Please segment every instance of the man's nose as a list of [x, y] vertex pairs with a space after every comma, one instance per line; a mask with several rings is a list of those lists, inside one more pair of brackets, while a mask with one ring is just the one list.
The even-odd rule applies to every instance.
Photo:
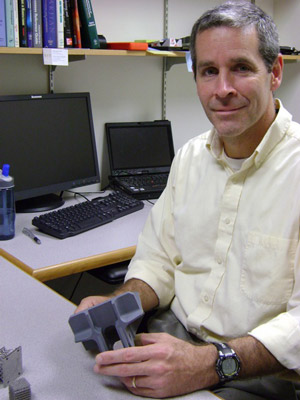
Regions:
[[219, 73], [216, 80], [215, 95], [220, 98], [225, 98], [236, 93], [236, 89], [234, 87], [234, 83], [232, 78], [228, 72], [219, 72]]

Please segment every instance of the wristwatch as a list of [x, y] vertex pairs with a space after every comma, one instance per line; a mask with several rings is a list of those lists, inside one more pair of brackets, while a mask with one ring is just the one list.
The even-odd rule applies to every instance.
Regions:
[[225, 343], [221, 343], [213, 342], [212, 344], [216, 346], [219, 354], [218, 358], [216, 362], [216, 371], [222, 383], [230, 381], [237, 378], [240, 370], [241, 364], [240, 360], [234, 350]]

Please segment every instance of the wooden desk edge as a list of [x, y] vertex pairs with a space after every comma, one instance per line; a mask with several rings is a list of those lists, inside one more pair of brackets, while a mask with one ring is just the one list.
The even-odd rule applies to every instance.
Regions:
[[0, 256], [2, 256], [4, 258], [30, 275], [33, 275], [33, 272], [34, 270], [26, 264], [12, 255], [1, 248], [0, 249]]
[[49, 280], [55, 279], [61, 277], [70, 275], [109, 265], [128, 260], [132, 258], [136, 250], [136, 246], [133, 246], [125, 248], [116, 250], [92, 256], [80, 259], [74, 260], [59, 264], [41, 268], [33, 270], [32, 275], [37, 279], [43, 282]]
[[0, 256], [2, 256], [15, 265], [42, 282], [78, 273], [124, 261], [131, 259], [135, 253], [136, 249], [136, 246], [132, 246], [125, 248], [116, 250], [92, 256], [63, 263], [36, 269], [31, 268], [20, 260], [0, 248]]

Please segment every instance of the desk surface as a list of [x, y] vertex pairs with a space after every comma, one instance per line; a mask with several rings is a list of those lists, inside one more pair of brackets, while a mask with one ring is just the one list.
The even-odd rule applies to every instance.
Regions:
[[[93, 372], [94, 356], [85, 351], [81, 343], [75, 343], [73, 334], [68, 324], [69, 316], [74, 312], [75, 306], [44, 285], [4, 259], [0, 255], [0, 347], [12, 350], [22, 345], [23, 372], [22, 376], [31, 384], [32, 399], [53, 400], [75, 400], [79, 399], [92, 400], [111, 400], [142, 399], [129, 393], [122, 385], [117, 378], [99, 376]], [[218, 398], [211, 393], [206, 391], [202, 391], [179, 398], [187, 400], [212, 400]], [[0, 388], [0, 400], [8, 399], [8, 388]]]
[[[17, 214], [16, 219], [16, 233], [14, 238], [10, 240], [0, 242], [0, 255], [6, 258], [13, 263], [42, 281], [56, 278], [114, 263], [130, 259], [134, 254], [138, 236], [143, 227], [149, 212], [153, 205], [146, 201], [143, 209], [102, 226], [83, 233], [73, 237], [61, 240], [50, 236], [38, 231], [31, 223], [32, 218], [37, 214]], [[34, 231], [41, 241], [41, 245], [36, 244], [33, 240], [22, 234], [22, 230], [25, 226]], [[65, 206], [67, 206], [84, 201], [81, 197], [66, 200]]]

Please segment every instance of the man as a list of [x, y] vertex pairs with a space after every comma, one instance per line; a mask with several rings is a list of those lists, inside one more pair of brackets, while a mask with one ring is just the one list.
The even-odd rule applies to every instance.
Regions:
[[[186, 339], [179, 339], [166, 333], [151, 333], [138, 335], [136, 347], [101, 353], [96, 358], [95, 371], [100, 374], [118, 376], [131, 392], [143, 396], [163, 398], [208, 388], [226, 399], [297, 399], [293, 381], [279, 379], [284, 375], [299, 379], [300, 369], [300, 259], [299, 232], [300, 208], [300, 126], [293, 121], [278, 99], [274, 101], [273, 93], [281, 85], [283, 64], [279, 51], [277, 30], [271, 18], [250, 2], [228, 2], [205, 13], [194, 25], [191, 36], [191, 52], [195, 79], [199, 98], [206, 113], [213, 126], [212, 130], [189, 141], [175, 156], [166, 190], [153, 208], [138, 242], [136, 254], [130, 265], [125, 284], [116, 294], [126, 291], [139, 291], [144, 311], [169, 308], [160, 318], [169, 332]], [[104, 301], [103, 296], [85, 298], [77, 309], [81, 310]], [[150, 325], [150, 331], [156, 330], [157, 318]]]

